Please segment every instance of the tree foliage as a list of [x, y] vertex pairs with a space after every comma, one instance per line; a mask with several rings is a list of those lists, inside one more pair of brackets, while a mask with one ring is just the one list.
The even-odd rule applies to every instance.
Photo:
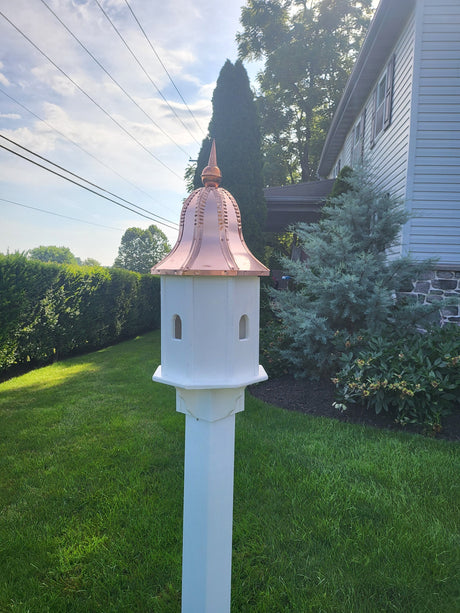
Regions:
[[347, 192], [350, 188], [350, 184], [348, 178], [353, 174], [353, 169], [349, 166], [344, 166], [340, 171], [336, 178], [334, 182], [333, 187], [329, 196], [329, 201], [333, 200], [340, 195]]
[[199, 154], [194, 179], [194, 188], [202, 187], [201, 172], [207, 165], [211, 146], [212, 138], [216, 140], [217, 162], [223, 176], [222, 186], [234, 196], [239, 206], [242, 218], [244, 236], [249, 248], [259, 258], [263, 257], [264, 244], [263, 231], [266, 213], [266, 205], [263, 193], [262, 160], [260, 131], [257, 111], [247, 73], [240, 60], [233, 64], [228, 59], [220, 72], [212, 98], [213, 111], [208, 130], [210, 136], [204, 139]]
[[27, 252], [30, 259], [37, 260], [43, 262], [53, 262], [63, 264], [79, 264], [79, 259], [73, 254], [69, 248], [61, 246], [62, 247], [54, 246], [39, 246], [39, 247], [32, 249]]
[[101, 266], [100, 262], [97, 260], [93, 258], [86, 258], [85, 260], [81, 262], [81, 265], [86, 266], [93, 267], [97, 266]]
[[171, 248], [166, 235], [156, 226], [152, 224], [146, 230], [136, 227], [131, 227], [126, 230], [122, 238], [117, 257], [114, 263], [115, 267], [122, 268], [140, 273], [149, 273], [151, 268], [168, 254]]
[[263, 145], [265, 159], [264, 172], [265, 182], [271, 185], [314, 179], [323, 142], [330, 122], [360, 48], [370, 20], [372, 0], [248, 0], [241, 13], [242, 31], [237, 34], [240, 59], [264, 60], [264, 66], [258, 77], [260, 92], [258, 105], [262, 123]]
[[307, 258], [306, 262], [283, 259], [283, 267], [294, 282], [292, 290], [271, 292], [273, 306], [282, 323], [285, 334], [289, 340], [284, 356], [299, 374], [307, 375], [324, 371], [334, 364], [336, 344], [348, 335], [364, 332], [379, 333], [386, 327], [408, 327], [427, 312], [426, 307], [395, 298], [402, 293], [412, 290], [412, 282], [420, 272], [433, 267], [433, 261], [416, 262], [406, 257], [388, 257], [396, 243], [402, 226], [409, 217], [396, 200], [375, 188], [363, 170], [357, 170], [348, 177], [349, 190], [331, 200], [322, 210], [322, 219], [316, 224], [297, 224], [296, 233]]

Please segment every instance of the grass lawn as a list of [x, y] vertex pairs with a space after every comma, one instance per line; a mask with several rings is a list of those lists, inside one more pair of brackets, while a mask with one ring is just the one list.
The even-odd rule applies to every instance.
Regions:
[[[101, 351], [61, 362], [0, 384], [0, 612], [180, 612], [180, 598], [184, 416], [175, 412], [175, 389], [150, 382], [159, 360], [159, 333], [153, 333]], [[247, 396], [245, 412], [238, 415], [236, 436], [232, 612], [347, 612], [455, 613], [460, 610], [458, 516], [459, 444], [402, 433], [393, 433], [285, 411]]]

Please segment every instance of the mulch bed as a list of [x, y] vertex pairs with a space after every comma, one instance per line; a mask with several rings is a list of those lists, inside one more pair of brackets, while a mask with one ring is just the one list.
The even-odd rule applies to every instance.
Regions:
[[443, 418], [441, 432], [434, 432], [427, 427], [410, 424], [405, 426], [395, 423], [394, 418], [383, 412], [378, 415], [362, 406], [350, 404], [344, 412], [340, 412], [332, 406], [334, 399], [334, 386], [330, 380], [311, 381], [304, 379], [295, 379], [290, 376], [286, 375], [279, 378], [273, 379], [252, 386], [248, 389], [252, 395], [260, 399], [285, 409], [339, 420], [345, 422], [363, 424], [382, 429], [411, 432], [446, 440], [460, 441], [460, 406], [453, 410], [452, 414]]

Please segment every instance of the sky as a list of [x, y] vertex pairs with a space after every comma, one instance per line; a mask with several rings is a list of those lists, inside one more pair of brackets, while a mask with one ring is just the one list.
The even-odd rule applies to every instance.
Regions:
[[[166, 233], [172, 246], [175, 242], [182, 203], [187, 194], [183, 175], [190, 158], [196, 159], [211, 116], [211, 98], [219, 72], [226, 60], [237, 60], [236, 37], [242, 0], [229, 0], [217, 8], [215, 0], [0, 0], [0, 186], [0, 253], [23, 251], [43, 245], [66, 246], [80, 259], [94, 258], [104, 265], [113, 265], [124, 230], [133, 226], [145, 228], [154, 223]], [[132, 211], [100, 197], [36, 165], [40, 164], [82, 184], [76, 175], [106, 191], [102, 193]], [[246, 65], [253, 81], [258, 66]], [[87, 187], [101, 193], [96, 187], [84, 182]], [[34, 164], [18, 156], [34, 160]]]

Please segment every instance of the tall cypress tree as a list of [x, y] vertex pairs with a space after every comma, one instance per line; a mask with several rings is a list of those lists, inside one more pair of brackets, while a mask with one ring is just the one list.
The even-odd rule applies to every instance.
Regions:
[[222, 173], [222, 187], [226, 189], [235, 197], [241, 212], [244, 236], [249, 248], [257, 257], [262, 258], [264, 251], [264, 242], [263, 231], [266, 214], [266, 205], [263, 193], [261, 138], [257, 112], [247, 73], [241, 61], [234, 64], [227, 60], [220, 72], [212, 98], [213, 112], [208, 131], [210, 137], [204, 138], [198, 158], [194, 181], [195, 189], [201, 186], [201, 173], [208, 161], [212, 138], [216, 140], [217, 163]]

